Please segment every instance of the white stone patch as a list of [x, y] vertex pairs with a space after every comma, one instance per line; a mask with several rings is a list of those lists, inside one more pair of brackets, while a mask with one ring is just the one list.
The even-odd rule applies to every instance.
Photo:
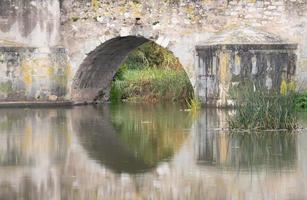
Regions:
[[161, 46], [165, 48], [169, 45], [170, 40], [168, 38], [161, 36], [157, 39], [156, 43]]
[[131, 28], [127, 27], [122, 27], [120, 31], [120, 36], [123, 37], [129, 36], [131, 31]]
[[124, 15], [125, 18], [130, 18], [130, 16], [131, 16], [129, 12], [125, 12]]
[[258, 73], [257, 64], [257, 60], [255, 56], [253, 56], [252, 59], [252, 74], [254, 75]]
[[173, 15], [173, 17], [171, 19], [172, 24], [179, 24], [180, 21], [179, 20], [176, 15]]
[[271, 89], [272, 87], [272, 79], [267, 75], [266, 79], [266, 83], [265, 84], [268, 89]]
[[217, 71], [216, 72], [217, 66], [217, 57], [215, 56], [213, 56], [212, 63], [212, 68], [213, 66], [212, 72], [213, 70], [213, 75], [216, 75]]
[[85, 54], [91, 53], [90, 52], [92, 51], [98, 46], [102, 43], [101, 42], [100, 40], [92, 39], [93, 40], [88, 40], [87, 43], [84, 44], [84, 49], [83, 47]]
[[160, 23], [158, 23], [152, 26], [153, 30], [156, 30], [161, 28], [161, 27]]
[[38, 49], [40, 53], [46, 53], [46, 54], [50, 53], [50, 48], [48, 47], [41, 47]]
[[103, 23], [104, 21], [104, 17], [100, 16], [99, 16], [96, 18], [99, 23]]
[[241, 70], [240, 64], [240, 60], [241, 58], [237, 55], [235, 55], [235, 59], [234, 63], [233, 74], [235, 75], [239, 75]]
[[303, 44], [304, 48], [303, 46], [303, 52], [302, 56], [305, 58], [307, 58], [307, 32], [306, 30], [306, 34], [304, 38], [304, 46]]
[[106, 40], [104, 36], [102, 36], [98, 38], [101, 43], [101, 44], [105, 42]]
[[161, 164], [160, 166], [158, 166], [156, 170], [158, 175], [160, 176], [164, 176], [169, 174], [170, 173], [170, 169], [168, 164], [166, 163]]

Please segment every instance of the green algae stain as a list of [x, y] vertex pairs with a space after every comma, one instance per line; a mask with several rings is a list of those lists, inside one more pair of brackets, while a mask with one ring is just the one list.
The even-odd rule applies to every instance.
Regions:
[[8, 82], [0, 83], [0, 92], [8, 94], [8, 93], [12, 92], [13, 89], [12, 84], [9, 80]]

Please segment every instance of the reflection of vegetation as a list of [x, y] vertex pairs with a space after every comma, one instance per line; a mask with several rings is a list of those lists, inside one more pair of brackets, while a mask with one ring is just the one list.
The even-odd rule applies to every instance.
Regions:
[[305, 111], [301, 111], [303, 112], [298, 112], [298, 120], [301, 127], [302, 125], [302, 128], [306, 129], [307, 121], [307, 112]]
[[[7, 113], [1, 116], [0, 119], [0, 130], [12, 131], [11, 130], [13, 129], [14, 125], [18, 123], [19, 125], [20, 123], [24, 124], [24, 119], [23, 119], [19, 117], [21, 116], [16, 113], [11, 113], [7, 112]], [[4, 133], [2, 132], [1, 132], [2, 134]]]
[[188, 77], [179, 62], [177, 58], [175, 58], [173, 54], [167, 50], [152, 42], [143, 45], [139, 48], [131, 53], [126, 60], [121, 66], [114, 79], [111, 90], [110, 97], [112, 101], [119, 101], [123, 99], [131, 101], [147, 101], [154, 102], [162, 100], [170, 100], [175, 101], [187, 99], [194, 93]]
[[191, 121], [186, 113], [180, 112], [178, 107], [174, 106], [142, 105], [113, 105], [111, 108], [111, 117], [119, 138], [137, 157], [145, 161], [146, 164], [153, 166], [158, 162], [165, 159], [169, 159], [180, 147], [187, 135], [186, 129], [190, 128], [191, 124]]
[[232, 165], [236, 165], [236, 161], [239, 165], [247, 166], [245, 167], [261, 166], [265, 165], [276, 168], [285, 167], [289, 167], [294, 165], [296, 160], [296, 135], [288, 133], [284, 133], [276, 132], [277, 133], [263, 134], [265, 133], [251, 134], [232, 134], [230, 140], [234, 141], [239, 148], [237, 148], [235, 154], [237, 158], [230, 161]]
[[[214, 163], [222, 167], [249, 168], [276, 168], [291, 167], [295, 165], [297, 157], [296, 147], [297, 145], [297, 135], [288, 133], [275, 132], [268, 134], [263, 133], [247, 134], [240, 134], [236, 133], [230, 134], [218, 134], [212, 133], [211, 137], [207, 135], [208, 140], [200, 142], [205, 143], [212, 148], [201, 149], [201, 156], [199, 159], [207, 162]], [[207, 146], [202, 144], [200, 147]]]
[[287, 84], [283, 81], [280, 91], [269, 91], [265, 88], [256, 88], [254, 84], [248, 83], [242, 84], [241, 88], [238, 90], [237, 101], [238, 108], [235, 117], [229, 120], [229, 125], [231, 129], [248, 129], [250, 130], [255, 129], [259, 130], [272, 129], [283, 129], [292, 130], [297, 127], [297, 122], [296, 111], [294, 101], [295, 97], [295, 93], [293, 84]]

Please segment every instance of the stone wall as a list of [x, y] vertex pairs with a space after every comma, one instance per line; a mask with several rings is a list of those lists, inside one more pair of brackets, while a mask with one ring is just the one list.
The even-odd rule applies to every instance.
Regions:
[[62, 48], [45, 49], [21, 47], [0, 47], [0, 102], [17, 101], [56, 101], [68, 99], [69, 88], [70, 66], [66, 52], [66, 50]]
[[18, 44], [15, 45], [42, 46], [53, 46], [57, 45], [59, 41], [60, 11], [59, 2], [55, 0], [0, 0], [0, 45], [4, 41], [8, 41], [13, 42]]
[[[254, 28], [282, 38], [285, 43], [298, 43], [298, 59], [297, 78], [300, 83], [307, 77], [307, 39], [306, 35], [307, 31], [307, 2], [304, 0], [261, 0], [199, 0], [195, 1], [183, 0], [166, 1], [164, 0], [148, 0], [128, 1], [120, 0], [116, 1], [106, 0], [79, 0], [75, 1], [69, 0], [63, 0], [62, 5], [61, 25], [62, 44], [68, 49], [73, 68], [73, 75], [77, 73], [79, 67], [89, 53], [97, 51], [100, 46], [107, 41], [116, 38], [128, 36], [135, 36], [142, 37], [157, 43], [173, 52], [179, 59], [191, 80], [192, 84], [196, 87], [198, 77], [195, 46], [208, 42], [208, 39], [217, 34], [238, 29], [243, 29]], [[257, 35], [251, 35], [249, 40], [252, 44], [257, 39]], [[240, 41], [239, 37], [236, 41]]]
[[[39, 47], [52, 47], [60, 44], [67, 48], [72, 66], [70, 75], [65, 76], [65, 91], [69, 91], [71, 87], [91, 92], [90, 99], [103, 87], [108, 86], [119, 64], [124, 61], [127, 54], [138, 45], [119, 44], [127, 50], [115, 56], [120, 49], [112, 51], [114, 57], [100, 58], [108, 54], [103, 47], [106, 42], [131, 36], [147, 41], [151, 40], [173, 52], [175, 56], [179, 58], [193, 85], [196, 89], [199, 76], [197, 68], [196, 47], [205, 43], [213, 36], [221, 33], [239, 29], [243, 30], [252, 28], [263, 31], [282, 38], [285, 43], [298, 43], [296, 75], [299, 82], [304, 82], [307, 76], [307, 0], [155, 0], [21, 0], [1, 0], [0, 5], [0, 46], [3, 46], [1, 54], [3, 58], [1, 71], [1, 84], [6, 84], [8, 80], [13, 82], [14, 87], [12, 94], [2, 93], [2, 100], [35, 99], [52, 95], [70, 98], [71, 96], [55, 90], [52, 81], [56, 79], [62, 80], [61, 75], [52, 77], [46, 75], [47, 65], [57, 66], [55, 72], [59, 67], [64, 71], [69, 71], [67, 67], [68, 61], [62, 63], [61, 59], [68, 60], [64, 53], [58, 61], [53, 59], [59, 54], [45, 53], [47, 62], [36, 62], [36, 57], [42, 53], [35, 54], [35, 49], [27, 48], [32, 46]], [[22, 84], [16, 83], [10, 72], [12, 63], [8, 62], [14, 53], [8, 53], [6, 49], [19, 46], [25, 47], [16, 50], [17, 58], [12, 59], [26, 60], [30, 62], [24, 71], [31, 70], [32, 86], [27, 86], [27, 81], [17, 78]], [[108, 60], [112, 58], [116, 64], [108, 66], [105, 62], [102, 70], [95, 71], [90, 69], [100, 69], [103, 60]], [[252, 35], [248, 38], [250, 43], [257, 42], [257, 35]], [[40, 80], [46, 79], [49, 85], [35, 80], [42, 73]], [[17, 68], [21, 68], [26, 65], [15, 60]], [[104, 85], [99, 88], [92, 88], [102, 81]], [[17, 71], [17, 75], [24, 76], [22, 72]], [[91, 78], [99, 80], [96, 84]], [[232, 43], [225, 39], [224, 43]], [[84, 65], [90, 70], [84, 70]], [[5, 85], [3, 88], [12, 88]], [[107, 48], [110, 52], [113, 48]], [[239, 36], [236, 41], [240, 41]], [[35, 70], [30, 69], [34, 66]]]
[[295, 78], [295, 74], [297, 58], [295, 52], [298, 47], [294, 44], [238, 44], [231, 44], [227, 45], [215, 45], [201, 46], [197, 47], [199, 62], [199, 73], [197, 93], [200, 100], [210, 106], [233, 106], [236, 99], [246, 84], [252, 83], [255, 88], [260, 89], [267, 88], [268, 90], [279, 91], [281, 86], [282, 81], [290, 82]]

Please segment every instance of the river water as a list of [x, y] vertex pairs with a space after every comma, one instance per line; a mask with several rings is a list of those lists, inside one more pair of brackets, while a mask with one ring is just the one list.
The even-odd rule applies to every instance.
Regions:
[[262, 133], [252, 134], [234, 133], [230, 134], [225, 131], [227, 116], [232, 113], [221, 110], [202, 110], [199, 117], [195, 118], [176, 105], [160, 105], [121, 104], [117, 105], [86, 106], [70, 108], [30, 109], [0, 109], [0, 200], [20, 199], [24, 200], [33, 199], [93, 200], [100, 199], [114, 200], [127, 199], [239, 199], [307, 199], [307, 133]]

